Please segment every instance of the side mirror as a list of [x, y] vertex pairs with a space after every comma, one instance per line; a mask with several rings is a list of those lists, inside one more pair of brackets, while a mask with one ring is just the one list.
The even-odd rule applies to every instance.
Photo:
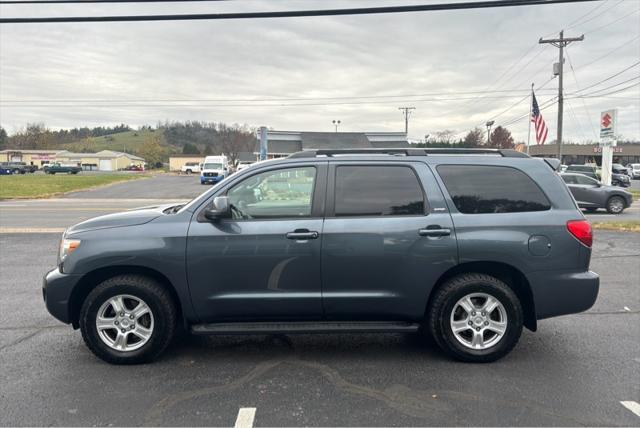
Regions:
[[229, 217], [230, 213], [230, 208], [228, 198], [225, 196], [219, 196], [214, 198], [213, 204], [213, 208], [206, 208], [204, 212], [204, 216], [209, 220], [214, 221], [223, 218]]

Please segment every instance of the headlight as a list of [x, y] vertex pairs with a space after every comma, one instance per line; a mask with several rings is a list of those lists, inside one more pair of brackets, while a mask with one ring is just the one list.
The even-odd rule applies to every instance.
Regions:
[[80, 246], [81, 242], [80, 240], [63, 238], [60, 245], [59, 258], [59, 262], [63, 262], [67, 256], [71, 254]]

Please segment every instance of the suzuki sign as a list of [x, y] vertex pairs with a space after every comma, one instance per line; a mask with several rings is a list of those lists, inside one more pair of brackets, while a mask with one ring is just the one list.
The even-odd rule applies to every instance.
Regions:
[[615, 130], [617, 123], [617, 110], [613, 109], [602, 112], [600, 118], [600, 138], [613, 138], [615, 134]]

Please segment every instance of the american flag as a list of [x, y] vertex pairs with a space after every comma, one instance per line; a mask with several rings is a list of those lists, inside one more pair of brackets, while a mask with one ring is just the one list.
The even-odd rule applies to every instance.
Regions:
[[532, 91], [532, 113], [531, 120], [535, 125], [536, 141], [538, 145], [542, 145], [545, 143], [548, 133], [548, 129], [544, 120], [542, 116], [534, 93]]

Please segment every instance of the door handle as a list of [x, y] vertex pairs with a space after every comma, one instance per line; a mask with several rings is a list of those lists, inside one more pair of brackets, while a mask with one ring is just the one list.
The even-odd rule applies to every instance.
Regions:
[[443, 228], [438, 225], [431, 225], [426, 228], [419, 230], [419, 236], [435, 237], [448, 236], [451, 234], [451, 229], [447, 228]]
[[316, 231], [310, 231], [306, 229], [298, 229], [294, 231], [286, 233], [285, 238], [295, 240], [303, 240], [316, 239], [319, 237], [319, 233]]

